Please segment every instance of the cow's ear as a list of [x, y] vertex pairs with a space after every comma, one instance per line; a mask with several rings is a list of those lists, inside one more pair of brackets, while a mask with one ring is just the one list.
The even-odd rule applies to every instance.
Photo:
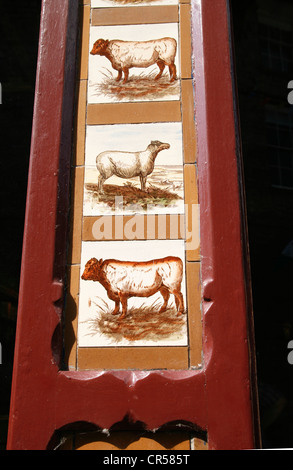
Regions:
[[105, 46], [108, 46], [109, 42], [109, 40], [107, 38], [105, 41]]

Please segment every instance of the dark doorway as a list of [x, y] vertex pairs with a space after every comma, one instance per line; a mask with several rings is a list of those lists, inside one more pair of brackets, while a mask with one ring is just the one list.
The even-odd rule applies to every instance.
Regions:
[[293, 138], [293, 106], [288, 103], [288, 83], [293, 77], [293, 2], [282, 0], [231, 0], [236, 75], [239, 106], [247, 211], [250, 252], [259, 391], [263, 448], [284, 448], [293, 447], [292, 425], [293, 421], [293, 403], [292, 399], [293, 379], [293, 366], [288, 363], [288, 342], [293, 339]]
[[12, 370], [20, 269], [28, 171], [35, 82], [41, 5], [41, 0], [25, 0], [21, 2], [1, 2], [0, 11], [0, 28], [1, 32], [0, 53], [0, 71], [1, 93], [0, 118], [1, 146], [1, 172], [0, 197], [1, 201], [0, 216], [1, 221], [0, 268], [0, 341], [2, 348], [2, 354], [0, 368], [0, 450], [5, 450], [9, 409]]

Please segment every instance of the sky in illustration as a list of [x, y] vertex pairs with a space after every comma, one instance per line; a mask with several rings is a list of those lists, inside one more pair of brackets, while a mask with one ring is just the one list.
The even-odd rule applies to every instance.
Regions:
[[[91, 50], [95, 41], [100, 38], [112, 40], [139, 41], [145, 41], [169, 37], [176, 39], [177, 43], [177, 50], [175, 62], [178, 71], [179, 73], [179, 61], [178, 23], [166, 23], [162, 24], [125, 25], [105, 26], [92, 26], [90, 29], [90, 41], [89, 45]], [[108, 67], [111, 68], [109, 60], [102, 56], [96, 56], [90, 55], [89, 61], [90, 69], [89, 74], [94, 73], [93, 66], [96, 67], [99, 61], [104, 60]]]
[[97, 7], [101, 8], [106, 7], [125, 7], [143, 5], [154, 5], [152, 6], [161, 5], [167, 5], [178, 4], [178, 0], [156, 0], [148, 1], [134, 2], [136, 1], [131, 2], [131, 0], [123, 2], [118, 0], [119, 1], [111, 0], [92, 0], [91, 4], [93, 8]]
[[86, 152], [85, 165], [89, 167], [96, 167], [96, 156], [100, 153], [107, 150], [111, 150], [128, 151], [132, 152], [145, 150], [152, 140], [158, 140], [162, 142], [170, 144], [170, 148], [159, 153], [156, 159], [156, 165], [182, 165], [183, 160], [182, 153], [182, 122], [169, 123], [131, 124], [87, 126], [86, 137]]

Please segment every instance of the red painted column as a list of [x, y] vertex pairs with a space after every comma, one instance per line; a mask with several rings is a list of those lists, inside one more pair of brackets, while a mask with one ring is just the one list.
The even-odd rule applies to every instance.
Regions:
[[196, 99], [195, 105], [198, 137], [198, 160], [199, 194], [201, 217], [201, 234], [204, 328], [205, 358], [209, 357], [209, 363], [206, 369], [206, 395], [208, 410], [208, 421], [209, 447], [219, 449], [236, 449], [253, 447], [259, 440], [259, 430], [254, 428], [255, 399], [252, 395], [255, 377], [251, 375], [251, 364], [254, 360], [252, 353], [253, 348], [248, 327], [251, 321], [249, 307], [250, 287], [245, 276], [245, 234], [243, 226], [245, 222], [242, 217], [242, 183], [240, 175], [240, 157], [237, 152], [237, 124], [235, 110], [237, 106], [233, 92], [233, 65], [231, 61], [231, 44], [228, 3], [224, 0], [219, 0], [212, 4], [207, 0], [195, 2], [193, 36], [194, 54], [198, 61], [195, 67]]

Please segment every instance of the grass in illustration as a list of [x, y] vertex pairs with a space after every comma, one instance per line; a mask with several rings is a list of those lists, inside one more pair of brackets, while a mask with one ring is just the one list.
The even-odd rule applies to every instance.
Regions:
[[123, 84], [117, 80], [117, 77], [113, 75], [112, 71], [104, 68], [101, 72], [103, 76], [103, 82], [93, 85], [96, 95], [103, 95], [109, 98], [112, 98], [116, 100], [124, 100], [126, 99], [130, 101], [145, 98], [150, 100], [154, 99], [163, 98], [167, 95], [177, 97], [180, 91], [179, 86], [179, 81], [175, 81], [171, 82], [167, 72], [163, 74], [159, 80], [155, 80], [157, 73], [154, 71], [148, 72], [142, 72], [136, 75], [130, 75], [127, 82]]
[[109, 4], [110, 3], [121, 5], [134, 5], [143, 3], [146, 4], [150, 4], [155, 2], [157, 0], [109, 0]]
[[186, 319], [186, 315], [176, 316], [176, 306], [171, 306], [163, 312], [160, 312], [162, 303], [159, 299], [155, 300], [151, 305], [143, 303], [138, 307], [130, 306], [126, 317], [120, 319], [112, 315], [112, 310], [106, 302], [100, 298], [96, 298], [90, 302], [96, 306], [97, 312], [97, 317], [88, 321], [90, 330], [90, 335], [94, 335], [98, 333], [108, 336], [114, 343], [118, 343], [124, 339], [131, 341], [143, 340], [148, 341], [158, 341], [164, 339], [176, 339], [181, 337], [185, 333]]
[[115, 197], [123, 197], [123, 208], [126, 209], [130, 206], [138, 206], [140, 209], [147, 210], [148, 205], [167, 207], [173, 205], [177, 201], [182, 199], [179, 195], [169, 190], [159, 188], [150, 184], [146, 190], [142, 190], [134, 185], [130, 182], [126, 182], [123, 186], [104, 184], [104, 190], [101, 194], [98, 189], [98, 184], [88, 183], [85, 184], [85, 189], [91, 194], [92, 200], [98, 203], [105, 203], [110, 208], [115, 208]]
[[[108, 298], [115, 302], [115, 307], [110, 309], [105, 300], [95, 301], [97, 308], [97, 319], [91, 322], [91, 330], [95, 329], [93, 334], [98, 333], [112, 337], [115, 342], [123, 338], [132, 341], [144, 339], [158, 340], [164, 338], [170, 339], [174, 334], [176, 340], [184, 324], [185, 310], [182, 291], [183, 263], [179, 257], [169, 256], [164, 258], [141, 261], [130, 261], [111, 259], [106, 260], [93, 258], [87, 261], [81, 279], [87, 281], [96, 281], [105, 288]], [[147, 302], [142, 298], [148, 298], [160, 292], [160, 299]], [[129, 305], [128, 300], [135, 297], [135, 303]], [[93, 300], [89, 299], [90, 308]], [[174, 297], [171, 304], [170, 295]], [[175, 302], [175, 307], [170, 308]]]

